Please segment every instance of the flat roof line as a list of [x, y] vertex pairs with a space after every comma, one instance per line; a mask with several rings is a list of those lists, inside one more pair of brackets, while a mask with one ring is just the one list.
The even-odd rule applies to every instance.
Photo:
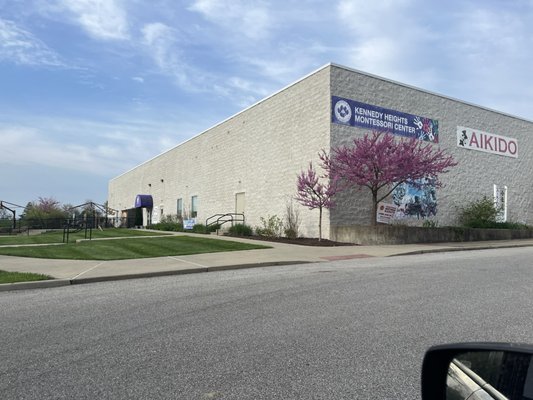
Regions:
[[111, 182], [144, 165], [188, 142], [193, 140], [213, 129], [236, 117], [252, 108], [273, 97], [317, 73], [329, 67], [334, 67], [342, 69], [379, 80], [397, 85], [421, 92], [467, 105], [505, 116], [524, 121], [524, 122], [533, 123], [533, 121], [528, 119], [507, 113], [445, 95], [393, 80], [342, 65], [330, 62], [309, 73], [304, 76], [269, 95], [261, 99], [247, 107], [197, 134], [188, 139], [137, 165], [110, 180]]
[[111, 179], [110, 182], [144, 165], [186, 143], [195, 139], [211, 130], [236, 117], [254, 107], [271, 98], [297, 84], [311, 76], [331, 66], [333, 63], [328, 63], [324, 65], [293, 82], [285, 86], [273, 93], [261, 99], [240, 111], [221, 121], [199, 133], [169, 149], [141, 163], [121, 174]]
[[516, 119], [518, 119], [529, 123], [533, 123], [533, 120], [526, 119], [526, 118], [511, 114], [487, 107], [445, 95], [400, 82], [362, 71], [349, 67], [344, 66], [339, 64], [331, 63], [330, 62], [330, 66], [342, 69], [379, 80], [401, 86], [424, 93], [461, 103], [470, 106], [485, 110]]

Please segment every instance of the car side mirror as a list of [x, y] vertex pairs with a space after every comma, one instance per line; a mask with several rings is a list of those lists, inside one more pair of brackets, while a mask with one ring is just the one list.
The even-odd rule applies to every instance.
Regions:
[[422, 367], [422, 400], [533, 400], [533, 346], [521, 344], [485, 343], [462, 343], [449, 345], [435, 346], [427, 350]]

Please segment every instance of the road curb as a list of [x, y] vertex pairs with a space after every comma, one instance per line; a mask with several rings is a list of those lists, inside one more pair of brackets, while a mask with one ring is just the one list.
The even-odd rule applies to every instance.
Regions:
[[404, 253], [400, 253], [387, 256], [388, 257], [392, 257], [410, 255], [414, 255], [435, 253], [454, 252], [463, 251], [486, 250], [497, 249], [514, 248], [533, 247], [533, 244], [518, 244], [512, 245], [496, 245], [473, 247], [453, 247], [438, 249], [418, 250]]
[[222, 266], [208, 267], [208, 272], [212, 272], [230, 270], [245, 269], [265, 267], [278, 266], [283, 266], [305, 264], [309, 264], [319, 262], [317, 261], [277, 261], [273, 262], [268, 262], [256, 263], [242, 264], [228, 265]]
[[54, 279], [52, 280], [33, 281], [25, 282], [20, 282], [12, 283], [0, 284], [0, 292], [6, 291], [34, 289], [59, 287], [66, 286], [71, 284], [69, 279]]
[[211, 267], [204, 267], [165, 271], [157, 271], [145, 273], [120, 275], [106, 276], [87, 278], [82, 278], [70, 280], [70, 283], [74, 285], [100, 282], [147, 278], [190, 274], [222, 271], [266, 267], [275, 266], [292, 265], [310, 263], [309, 261], [277, 261], [275, 262], [268, 262], [244, 264], [227, 265]]
[[41, 281], [25, 282], [5, 284], [0, 284], [0, 292], [5, 291], [46, 288], [93, 283], [134, 279], [138, 279], [158, 277], [190, 274], [222, 271], [276, 266], [293, 265], [312, 263], [312, 261], [277, 261], [273, 262], [269, 262], [242, 264], [228, 265], [209, 267], [204, 267], [165, 271], [157, 271], [145, 273], [105, 276], [87, 278], [71, 279], [62, 279]]
[[103, 276], [88, 278], [82, 278], [70, 280], [70, 284], [74, 285], [92, 283], [133, 279], [147, 278], [168, 276], [179, 275], [192, 274], [197, 273], [208, 272], [207, 268], [202, 267], [200, 268], [192, 268], [180, 270], [158, 271], [144, 273], [119, 275]]

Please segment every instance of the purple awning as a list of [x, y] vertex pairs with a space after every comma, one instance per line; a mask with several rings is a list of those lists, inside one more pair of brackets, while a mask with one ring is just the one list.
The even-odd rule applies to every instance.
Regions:
[[149, 208], [153, 208], [153, 199], [151, 195], [140, 194], [136, 196], [135, 203], [135, 208], [143, 208], [141, 207]]

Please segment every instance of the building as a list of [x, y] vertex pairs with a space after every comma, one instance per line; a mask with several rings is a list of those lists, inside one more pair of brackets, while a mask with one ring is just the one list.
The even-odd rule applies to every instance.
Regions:
[[[345, 144], [373, 129], [385, 129], [401, 136], [414, 136], [433, 143], [453, 155], [458, 164], [447, 174], [441, 176], [445, 186], [434, 191], [430, 185], [418, 193], [406, 184], [387, 201], [396, 206], [394, 220], [400, 219], [402, 223], [421, 225], [424, 219], [437, 220], [439, 225], [453, 225], [456, 221], [458, 208], [484, 196], [494, 197], [504, 210], [500, 218], [522, 223], [533, 224], [533, 161], [533, 122], [334, 64], [329, 64], [170, 150], [111, 180], [109, 184], [109, 207], [123, 211], [123, 215], [143, 212], [143, 224], [159, 221], [162, 215], [177, 214], [195, 218], [199, 224], [214, 214], [244, 213], [247, 225], [260, 226], [260, 218], [276, 215], [284, 219], [287, 204], [296, 194], [296, 176], [312, 162], [318, 167], [318, 152]], [[368, 224], [371, 201], [368, 191], [355, 190], [337, 195], [336, 207], [323, 215], [323, 237], [335, 237], [335, 228], [342, 226]], [[318, 237], [318, 211], [300, 207], [300, 235]]]

